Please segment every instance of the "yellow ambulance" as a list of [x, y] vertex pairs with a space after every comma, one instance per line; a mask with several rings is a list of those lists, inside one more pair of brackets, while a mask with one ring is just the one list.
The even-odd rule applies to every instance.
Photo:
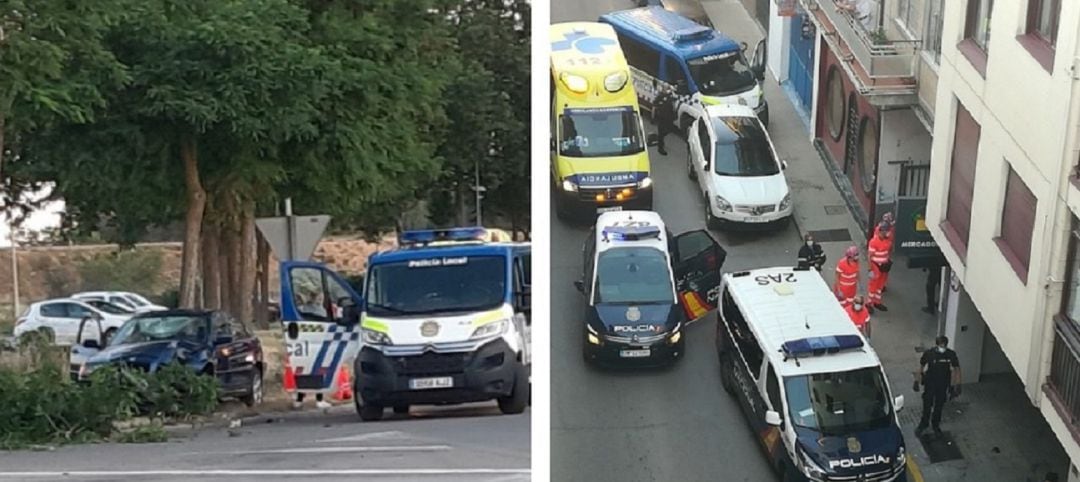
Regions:
[[656, 144], [656, 135], [646, 136], [628, 64], [613, 29], [605, 24], [589, 22], [573, 22], [551, 25], [551, 157], [553, 193], [558, 216], [587, 215], [594, 218], [597, 213], [627, 209], [652, 210], [653, 180], [650, 176], [648, 146]]

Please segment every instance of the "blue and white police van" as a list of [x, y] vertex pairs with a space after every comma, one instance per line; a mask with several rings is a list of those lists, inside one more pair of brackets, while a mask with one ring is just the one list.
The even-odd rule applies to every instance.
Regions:
[[720, 271], [727, 254], [706, 230], [696, 230], [673, 236], [666, 228], [659, 214], [649, 211], [606, 212], [599, 216], [584, 246], [583, 277], [574, 284], [587, 300], [584, 328], [584, 359], [603, 364], [660, 365], [672, 362], [683, 355], [685, 343], [683, 329], [688, 323], [700, 318], [712, 308], [708, 300], [715, 299], [720, 281]]
[[[496, 400], [503, 413], [522, 413], [530, 401], [531, 331], [531, 249], [529, 243], [491, 242], [491, 233], [483, 228], [458, 228], [441, 230], [407, 231], [399, 235], [399, 248], [370, 256], [360, 297], [337, 274], [317, 263], [283, 263], [283, 314], [287, 327], [291, 370], [295, 370], [297, 390], [322, 393], [339, 389], [337, 373], [342, 365], [351, 366], [353, 398], [361, 420], [381, 420], [386, 407], [405, 414], [411, 405], [442, 405]], [[312, 320], [323, 320], [324, 326], [296, 329], [292, 325], [313, 325]]]
[[903, 395], [893, 397], [888, 381], [876, 353], [854, 325], [817, 271], [794, 268], [768, 268], [724, 274], [716, 336], [723, 388], [738, 399], [771, 463], [783, 476], [783, 480], [836, 481], [906, 481], [906, 450], [896, 413], [903, 408]]
[[745, 58], [746, 43], [740, 44], [719, 32], [660, 6], [640, 8], [613, 12], [600, 16], [599, 21], [613, 26], [632, 72], [634, 86], [642, 108], [654, 112], [658, 85], [673, 89], [677, 98], [676, 109], [676, 128], [683, 133], [689, 126], [689, 110], [705, 105], [724, 104], [742, 104], [752, 108], [764, 124], [768, 126], [769, 113], [763, 86], [766, 64], [766, 45], [764, 39], [757, 44], [750, 62]]

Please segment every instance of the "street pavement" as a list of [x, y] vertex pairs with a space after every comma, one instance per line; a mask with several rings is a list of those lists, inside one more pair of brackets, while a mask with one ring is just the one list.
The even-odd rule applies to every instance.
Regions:
[[96, 444], [67, 446], [51, 451], [0, 452], [0, 480], [151, 480], [155, 481], [206, 480], [253, 481], [278, 480], [330, 480], [519, 482], [530, 480], [530, 411], [517, 415], [502, 415], [493, 403], [441, 407], [414, 407], [409, 416], [390, 415], [382, 422], [361, 422], [351, 405], [338, 406], [325, 413], [316, 410], [264, 415], [247, 419], [239, 428], [208, 428], [178, 433], [169, 442], [149, 444]]
[[[582, 359], [584, 300], [571, 284], [583, 273], [581, 251], [588, 226], [561, 222], [552, 214], [552, 247], [551, 396], [551, 467], [552, 481], [657, 481], [690, 480], [761, 481], [776, 479], [736, 401], [721, 388], [714, 340], [716, 317], [713, 312], [684, 330], [687, 337], [685, 357], [671, 368], [627, 371], [595, 369], [586, 365]], [[705, 228], [705, 202], [686, 174], [687, 144], [672, 134], [667, 140], [667, 157], [650, 150], [651, 168], [656, 185], [654, 207], [674, 233]], [[711, 232], [729, 253], [724, 271], [775, 265], [793, 265], [800, 240], [791, 224], [777, 231], [760, 233]], [[594, 21], [605, 12], [635, 7], [631, 0], [600, 0], [588, 2], [552, 0], [552, 22]], [[787, 102], [779, 88], [772, 82], [766, 92], [770, 102]], [[656, 132], [649, 124], [646, 131]]]

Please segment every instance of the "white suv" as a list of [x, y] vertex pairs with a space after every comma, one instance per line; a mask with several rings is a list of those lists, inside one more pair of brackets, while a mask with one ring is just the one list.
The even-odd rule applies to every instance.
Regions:
[[101, 326], [105, 333], [106, 340], [130, 318], [132, 314], [114, 314], [103, 311], [77, 299], [53, 299], [31, 304], [26, 311], [16, 322], [14, 334], [17, 338], [21, 338], [25, 335], [36, 333], [59, 345], [69, 345], [75, 342], [81, 321], [88, 317], [99, 316], [101, 320]]
[[86, 300], [97, 300], [106, 301], [132, 310], [137, 313], [165, 310], [166, 307], [152, 303], [144, 297], [135, 293], [115, 291], [93, 291], [89, 292], [76, 293], [70, 297], [75, 299]]
[[783, 172], [787, 164], [779, 159], [767, 131], [751, 108], [743, 105], [710, 105], [694, 112], [694, 118], [687, 133], [689, 148], [687, 167], [689, 177], [696, 181], [707, 202], [706, 218], [710, 229], [725, 223], [737, 223], [749, 225], [767, 225], [784, 221], [790, 217], [793, 211], [789, 188]]

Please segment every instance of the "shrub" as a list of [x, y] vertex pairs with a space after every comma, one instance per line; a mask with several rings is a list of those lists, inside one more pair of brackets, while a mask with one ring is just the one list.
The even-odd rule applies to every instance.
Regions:
[[153, 250], [129, 250], [112, 253], [100, 254], [84, 261], [77, 267], [82, 283], [82, 289], [86, 291], [102, 290], [107, 291], [120, 291], [145, 292], [154, 290], [158, 286], [162, 265], [161, 253]]

